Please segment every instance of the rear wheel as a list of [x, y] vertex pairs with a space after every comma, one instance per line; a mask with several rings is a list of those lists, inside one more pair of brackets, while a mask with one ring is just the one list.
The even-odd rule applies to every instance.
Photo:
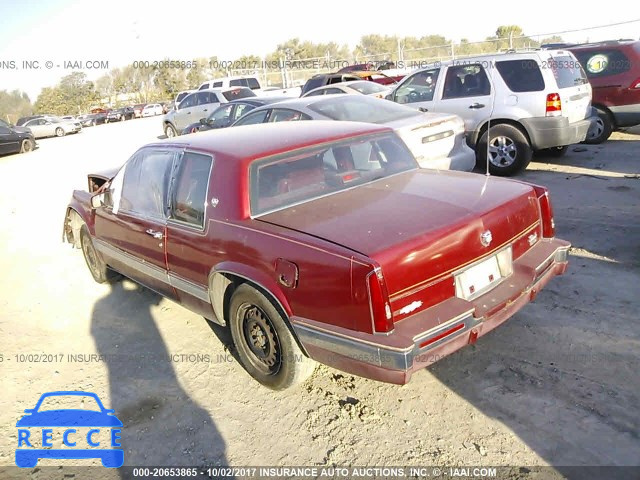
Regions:
[[590, 144], [598, 144], [602, 143], [608, 139], [614, 130], [614, 123], [609, 113], [603, 109], [595, 107], [598, 113], [598, 117], [587, 133], [585, 143]]
[[165, 134], [168, 138], [172, 138], [177, 136], [177, 132], [175, 128], [170, 124], [166, 124], [165, 129]]
[[35, 144], [34, 140], [27, 138], [22, 141], [21, 146], [20, 153], [27, 153], [33, 151]]
[[242, 284], [236, 289], [231, 298], [229, 311], [231, 332], [242, 366], [259, 382], [272, 390], [282, 390], [306, 380], [314, 371], [316, 363], [302, 353], [283, 317], [267, 297], [249, 284]]
[[508, 176], [513, 175], [526, 168], [532, 157], [533, 151], [525, 135], [517, 128], [511, 125], [505, 124], [498, 124], [490, 128], [491, 138], [489, 142], [489, 151], [487, 155], [487, 132], [484, 133], [476, 145], [476, 152], [477, 166], [486, 170], [487, 160], [489, 163], [489, 170], [491, 174], [501, 176]]

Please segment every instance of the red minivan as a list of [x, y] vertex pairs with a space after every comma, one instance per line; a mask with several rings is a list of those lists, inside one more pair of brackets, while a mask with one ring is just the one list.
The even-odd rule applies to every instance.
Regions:
[[640, 124], [640, 41], [626, 40], [617, 40], [571, 46], [565, 47], [575, 55], [583, 67], [593, 89], [592, 105], [598, 110], [599, 119], [589, 131], [585, 143], [598, 144], [608, 139], [612, 132], [621, 127], [630, 127]]

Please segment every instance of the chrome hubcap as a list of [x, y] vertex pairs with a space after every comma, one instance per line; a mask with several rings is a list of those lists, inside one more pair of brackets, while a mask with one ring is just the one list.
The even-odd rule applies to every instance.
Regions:
[[500, 167], [506, 167], [513, 164], [517, 156], [517, 148], [513, 140], [505, 136], [500, 136], [492, 139], [489, 148], [489, 161], [494, 165]]

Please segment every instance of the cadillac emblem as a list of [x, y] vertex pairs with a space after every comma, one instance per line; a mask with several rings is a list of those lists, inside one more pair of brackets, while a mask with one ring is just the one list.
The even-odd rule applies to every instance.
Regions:
[[480, 239], [482, 246], [487, 247], [489, 246], [492, 240], [492, 234], [490, 230], [487, 230], [480, 235]]

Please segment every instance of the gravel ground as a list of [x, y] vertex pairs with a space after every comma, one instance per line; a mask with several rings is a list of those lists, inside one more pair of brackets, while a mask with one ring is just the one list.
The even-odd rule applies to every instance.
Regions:
[[[370, 381], [321, 366], [303, 386], [281, 393], [271, 392], [252, 380], [232, 356], [229, 333], [173, 303], [127, 281], [111, 287], [94, 283], [79, 251], [61, 243], [64, 210], [74, 188], [86, 188], [86, 173], [121, 165], [136, 148], [162, 135], [159, 117], [93, 127], [73, 136], [39, 140], [39, 149], [29, 154], [0, 157], [0, 292], [0, 342], [2, 390], [0, 397], [0, 465], [13, 465], [17, 438], [16, 422], [25, 408], [32, 408], [40, 393], [56, 390], [92, 390], [122, 419], [125, 465], [404, 465], [553, 466], [542, 474], [525, 478], [573, 477], [568, 465], [640, 465], [640, 323], [638, 313], [640, 290], [640, 130], [617, 133], [602, 146], [573, 146], [563, 159], [537, 157], [520, 179], [548, 186], [554, 203], [558, 236], [573, 242], [568, 273], [552, 281], [536, 300], [501, 327], [465, 349], [414, 375], [410, 384], [401, 387]], [[86, 478], [64, 474], [70, 467], [53, 470], [5, 470], [0, 477], [45, 478], [45, 473], [62, 478]], [[89, 478], [119, 478], [119, 472], [99, 468]], [[39, 466], [56, 465], [59, 461], [41, 460]], [[87, 459], [77, 465], [100, 465]]]

